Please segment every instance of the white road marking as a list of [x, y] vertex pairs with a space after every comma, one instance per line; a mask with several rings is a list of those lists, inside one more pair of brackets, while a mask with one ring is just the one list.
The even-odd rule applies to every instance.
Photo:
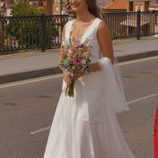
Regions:
[[[158, 96], [158, 93], [154, 93], [156, 94], [153, 94], [143, 97], [126, 102], [129, 104], [127, 105], [132, 104], [143, 101], [144, 100], [145, 100]], [[49, 127], [46, 127], [36, 130], [32, 132], [29, 133], [32, 135], [34, 135], [48, 130], [52, 127], [51, 126], [47, 126]]]
[[157, 59], [158, 61], [158, 56], [152, 56], [154, 57], [150, 57], [139, 59], [128, 61], [122, 62], [117, 64], [121, 66], [135, 63], [143, 62], [151, 60], [153, 60]]
[[38, 133], [46, 131], [50, 129], [50, 126], [49, 126], [47, 127], [46, 127], [36, 130], [32, 132], [29, 133], [32, 135], [34, 135]]
[[[30, 83], [42, 81], [56, 78], [62, 77], [62, 74], [56, 74], [58, 75], [53, 75], [41, 77], [36, 78], [32, 79], [28, 79], [20, 81], [11, 82], [11, 83], [2, 84], [0, 85], [0, 89], [10, 87], [16, 86], [24, 84], [28, 84]], [[129, 61], [119, 63], [117, 64], [121, 66], [135, 63], [144, 62], [149, 60], [153, 60], [158, 59], [158, 56], [153, 56], [155, 57], [152, 57], [140, 59]]]
[[158, 93], [154, 93], [156, 94], [152, 94], [144, 97], [139, 98], [134, 100], [128, 101], [128, 104], [131, 104], [139, 102], [145, 100], [150, 99], [150, 98], [158, 96]]
[[[0, 89], [10, 87], [16, 86], [20, 85], [25, 84], [36, 82], [52, 79], [62, 77], [62, 74], [58, 74], [56, 75], [52, 75], [48, 76], [40, 77], [33, 79], [29, 79], [21, 81], [18, 81], [9, 83], [0, 85]], [[118, 64], [123, 66], [124, 65], [136, 63], [140, 62], [144, 62], [145, 61], [158, 59], [158, 56], [154, 56], [154, 57], [145, 58], [143, 59], [139, 59], [131, 61], [128, 61], [124, 62]], [[128, 104], [132, 104], [138, 102], [148, 99], [149, 99], [153, 97], [158, 96], [158, 95], [156, 92], [155, 94], [151, 94], [151, 95], [140, 98], [133, 100], [129, 101]], [[29, 133], [32, 135], [33, 135], [46, 131], [50, 129], [50, 125], [49, 127], [45, 127], [34, 131]]]
[[58, 75], [53, 75], [41, 77], [36, 78], [32, 79], [30, 79], [19, 81], [9, 83], [3, 84], [0, 85], [0, 89], [10, 87], [16, 86], [20, 85], [25, 84], [36, 82], [47, 80], [57, 78], [62, 77], [62, 74], [56, 74]]

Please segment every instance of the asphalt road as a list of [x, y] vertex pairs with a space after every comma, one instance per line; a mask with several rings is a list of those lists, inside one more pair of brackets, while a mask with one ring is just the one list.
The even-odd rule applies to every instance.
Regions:
[[[62, 78], [59, 74], [54, 76], [50, 76], [18, 82], [2, 85], [0, 85], [0, 158], [43, 158], [43, 155], [49, 131], [49, 128], [53, 119], [53, 115], [59, 98], [61, 87]], [[122, 73], [124, 77], [124, 83], [126, 96], [131, 110], [127, 112], [122, 113], [118, 115], [119, 122], [125, 137], [130, 147], [133, 151], [136, 157], [137, 158], [153, 158], [153, 147], [152, 143], [153, 135], [154, 111], [155, 113], [156, 104], [158, 101], [158, 57], [154, 57], [143, 60], [137, 60], [130, 62], [122, 63], [121, 65]]]

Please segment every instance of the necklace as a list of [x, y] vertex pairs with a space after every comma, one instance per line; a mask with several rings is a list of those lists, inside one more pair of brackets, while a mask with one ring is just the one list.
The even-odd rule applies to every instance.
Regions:
[[[71, 32], [71, 37], [76, 37], [76, 36], [80, 38], [86, 33], [94, 21], [96, 19], [94, 19], [89, 22], [85, 23], [79, 22], [76, 20], [73, 22]], [[74, 30], [75, 27], [75, 32]]]

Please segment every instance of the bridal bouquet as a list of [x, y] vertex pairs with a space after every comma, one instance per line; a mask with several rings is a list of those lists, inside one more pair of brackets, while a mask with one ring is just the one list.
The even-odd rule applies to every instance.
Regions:
[[[63, 41], [61, 47], [63, 48], [64, 54], [63, 58], [62, 59], [60, 65], [59, 63], [60, 68], [64, 71], [71, 77], [73, 77], [75, 73], [82, 72], [90, 72], [90, 58], [91, 46], [88, 46], [89, 40], [87, 39], [86, 38], [85, 42], [81, 43], [81, 40], [78, 38], [72, 38], [74, 39], [69, 39], [69, 41], [68, 42], [65, 38]], [[65, 89], [65, 94], [71, 97], [75, 96], [74, 95], [74, 90], [75, 80], [72, 80], [70, 84], [67, 84], [66, 88]]]

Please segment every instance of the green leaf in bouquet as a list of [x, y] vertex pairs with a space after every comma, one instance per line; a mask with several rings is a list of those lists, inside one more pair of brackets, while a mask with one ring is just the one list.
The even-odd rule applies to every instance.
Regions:
[[67, 59], [63, 59], [61, 62], [61, 64], [65, 66], [66, 67], [70, 66], [69, 65], [69, 61]]

